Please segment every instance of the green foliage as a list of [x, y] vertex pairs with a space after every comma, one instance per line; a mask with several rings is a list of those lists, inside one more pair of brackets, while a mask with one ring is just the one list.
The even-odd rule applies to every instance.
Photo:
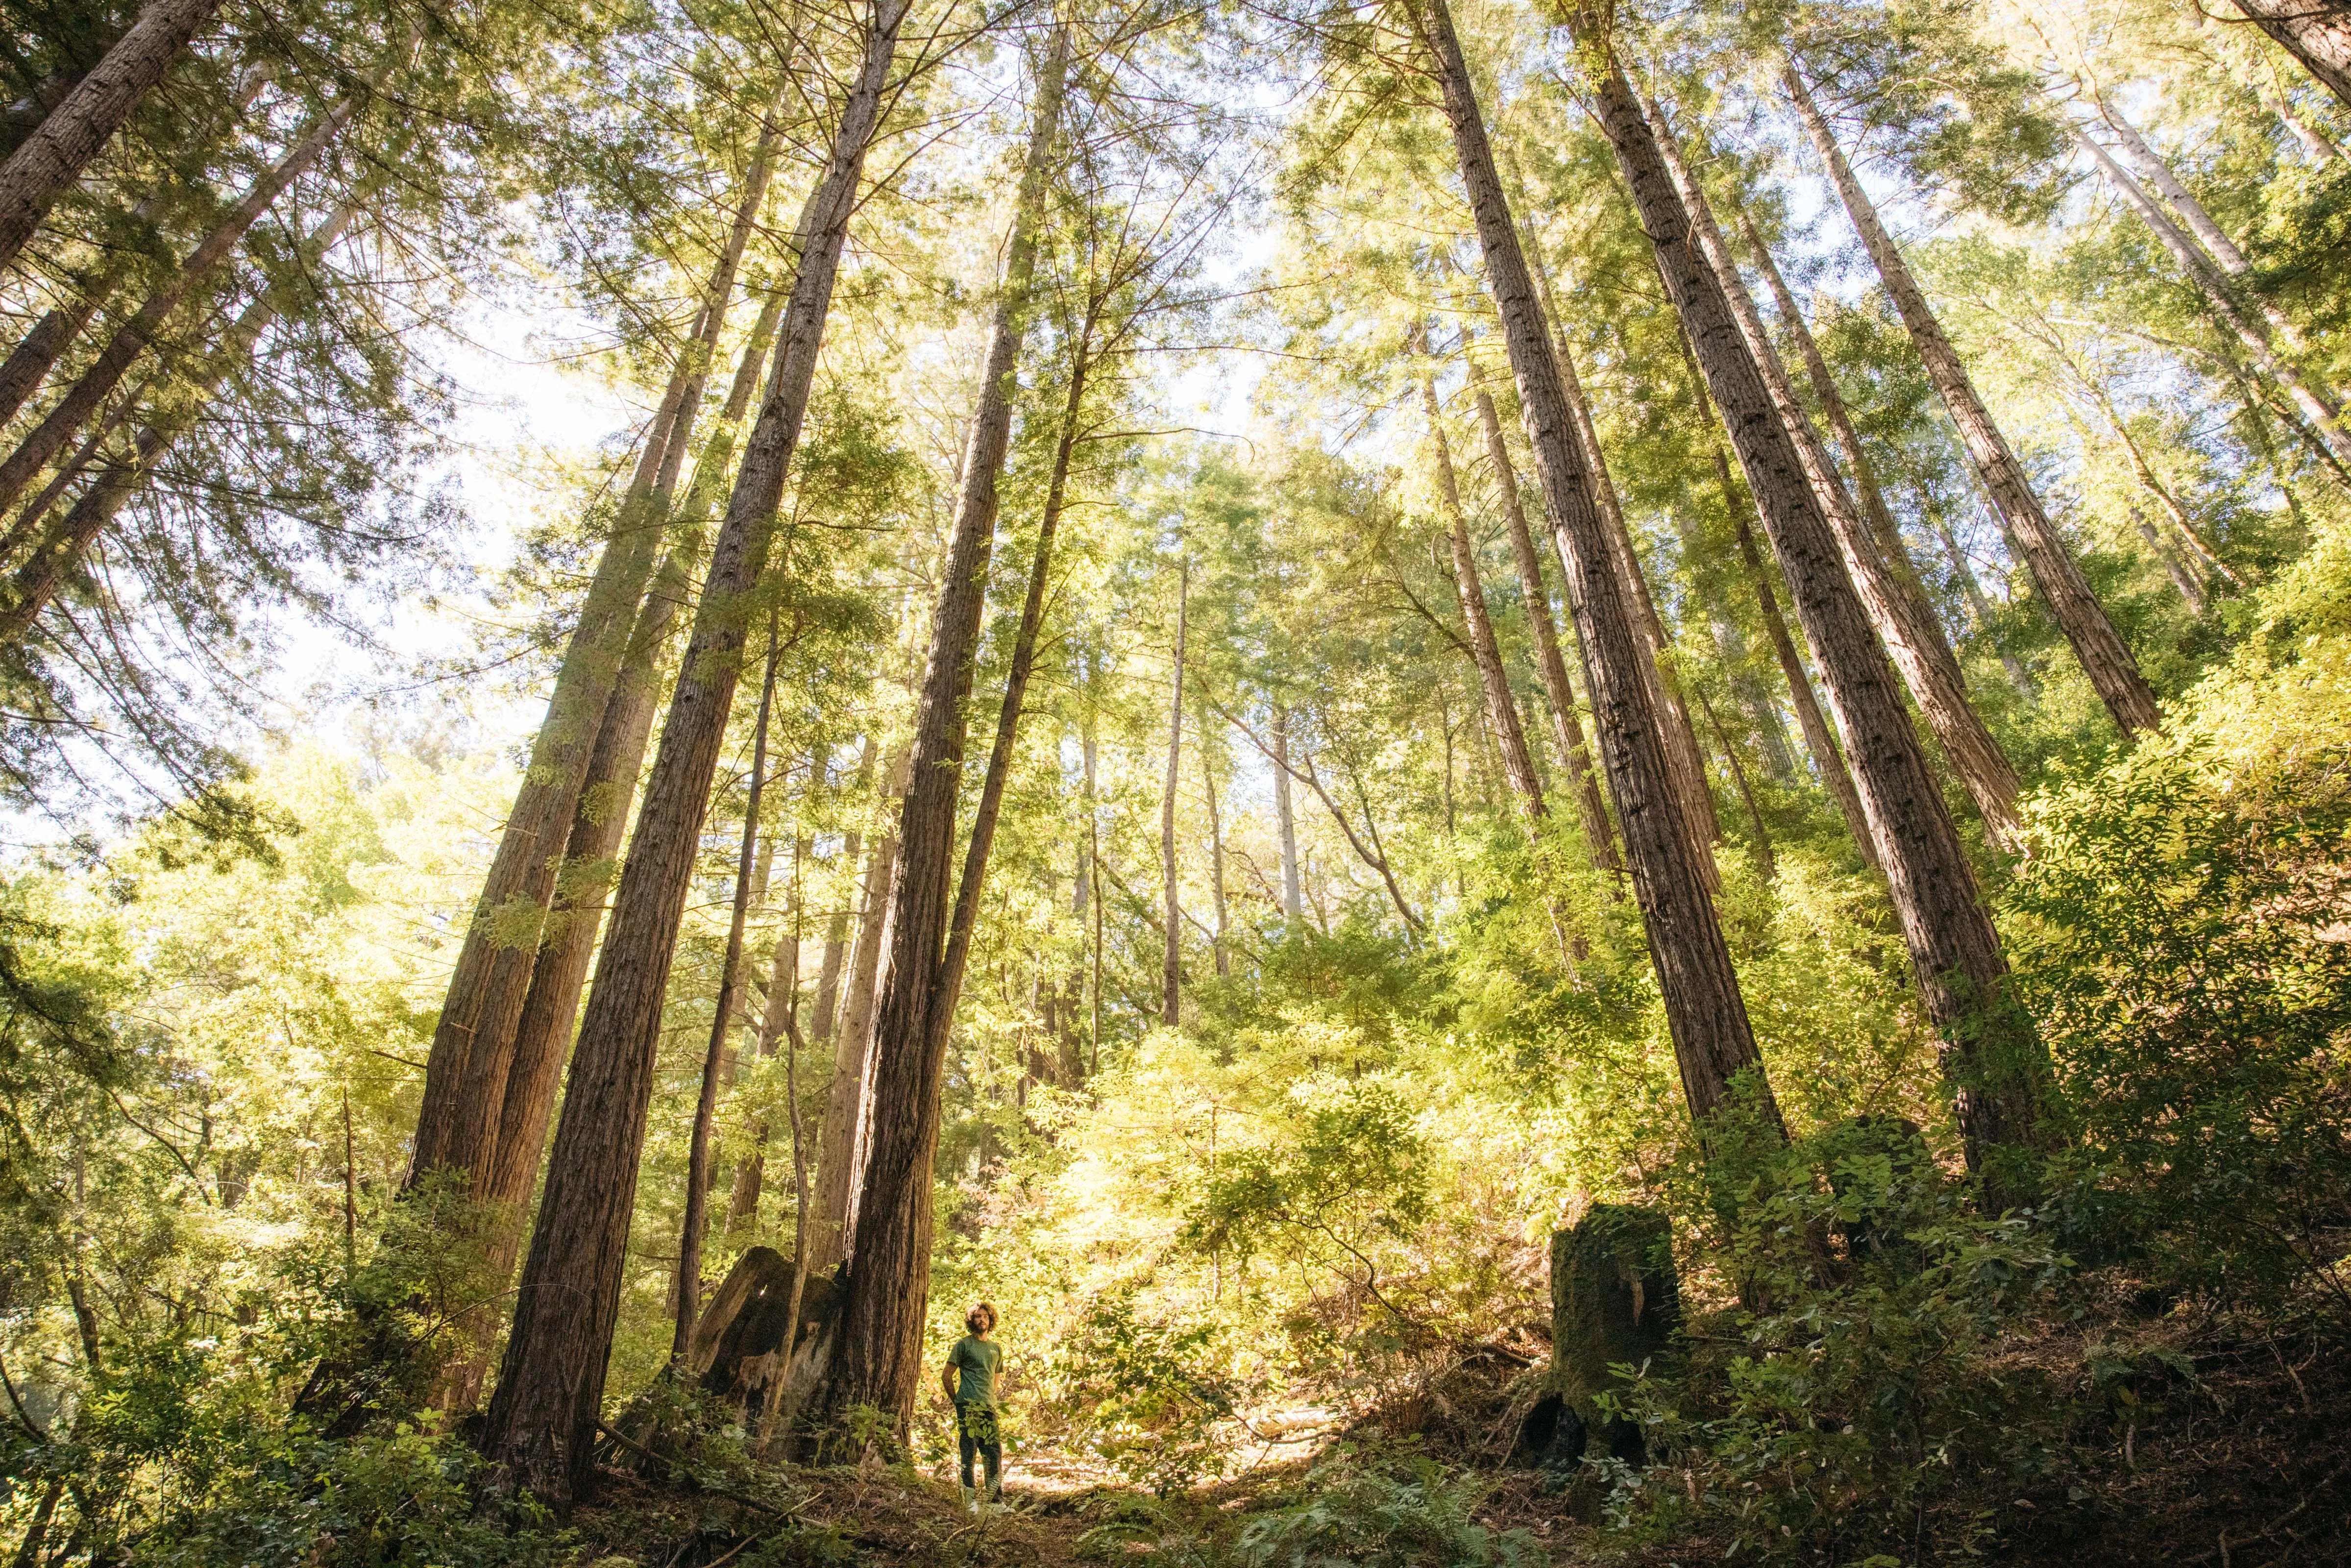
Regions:
[[1491, 1490], [1491, 1482], [1473, 1473], [1450, 1469], [1424, 1455], [1360, 1451], [1342, 1446], [1315, 1465], [1294, 1497], [1249, 1521], [1222, 1561], [1236, 1568], [1320, 1568], [1343, 1563], [1361, 1568], [1410, 1568], [1440, 1562], [1459, 1568], [1516, 1568], [1547, 1560], [1536, 1541], [1524, 1530], [1497, 1531], [1476, 1517]]
[[1165, 1494], [1228, 1472], [1236, 1458], [1226, 1423], [1236, 1408], [1228, 1331], [1214, 1323], [1166, 1325], [1140, 1316], [1132, 1292], [1099, 1299], [1054, 1343], [1049, 1378], [1077, 1437], [1123, 1478]]
[[2071, 1264], [2031, 1218], [1986, 1218], [1970, 1211], [1967, 1190], [1928, 1160], [1850, 1125], [1795, 1145], [1749, 1190], [1707, 1262], [1736, 1283], [1743, 1306], [1716, 1314], [1694, 1337], [1686, 1368], [1617, 1368], [1626, 1385], [1602, 1402], [1642, 1427], [1653, 1468], [1635, 1473], [1614, 1459], [1595, 1461], [1614, 1482], [1612, 1522], [1635, 1537], [1663, 1537], [1690, 1526], [1727, 1533], [1736, 1555], [1771, 1562], [1838, 1559], [1907, 1540], [1930, 1519], [1938, 1550], [1968, 1548], [1976, 1525], [1965, 1509], [1947, 1519], [1935, 1505], [1961, 1485], [2039, 1483], [2064, 1464], [2065, 1403], [2033, 1368], [1998, 1364], [2003, 1333], [2062, 1283]]
[[2346, 752], [2327, 744], [2259, 781], [2237, 778], [2193, 737], [2141, 751], [2051, 796], [2036, 818], [2035, 855], [2007, 899], [2022, 995], [2043, 1021], [2082, 1141], [2066, 1165], [2105, 1243], [2147, 1249], [2174, 1284], [2234, 1300], [2271, 1301], [2313, 1274], [2341, 1291], [2335, 1232], [2351, 1217], [2351, 1083], [2341, 1051], [2351, 1031], [2351, 953], [2342, 938], [2343, 858], [2351, 813]]

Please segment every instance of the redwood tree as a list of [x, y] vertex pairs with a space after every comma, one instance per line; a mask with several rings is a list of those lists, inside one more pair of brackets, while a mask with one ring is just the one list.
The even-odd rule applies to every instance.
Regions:
[[651, 774], [575, 1051], [538, 1216], [481, 1447], [508, 1479], [559, 1508], [593, 1478], [593, 1448], [659, 1040], [660, 1017], [711, 786], [737, 682], [750, 599], [764, 573], [789, 461], [797, 445], [864, 161], [887, 106], [891, 69], [911, 0], [874, 0], [862, 20], [862, 57], [841, 109], [825, 169], [796, 230], [802, 245], [769, 383], [716, 541], [690, 640]]
[[1731, 1096], [1733, 1078], [1749, 1073], [1770, 1125], [1779, 1122], [1705, 876], [1677, 807], [1649, 692], [1642, 673], [1632, 610], [1518, 235], [1446, 0], [1416, 0], [1406, 14], [1442, 89], [1444, 107], [1520, 395], [1520, 408], [1588, 665], [1596, 727], [1687, 1102], [1702, 1129]]

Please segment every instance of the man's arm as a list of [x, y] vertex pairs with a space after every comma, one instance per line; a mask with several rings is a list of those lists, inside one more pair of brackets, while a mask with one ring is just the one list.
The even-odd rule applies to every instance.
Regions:
[[952, 1349], [942, 1369], [942, 1385], [945, 1396], [951, 1402], [956, 1398], [958, 1384], [958, 1371], [954, 1353]]

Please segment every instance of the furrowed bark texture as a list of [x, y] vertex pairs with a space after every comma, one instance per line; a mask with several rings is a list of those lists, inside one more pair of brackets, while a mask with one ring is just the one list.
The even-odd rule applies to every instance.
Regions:
[[1688, 1104], [1702, 1127], [1729, 1097], [1733, 1076], [1750, 1071], [1769, 1120], [1778, 1122], [1732, 966], [1689, 834], [1673, 802], [1673, 787], [1641, 663], [1634, 616], [1568, 402], [1446, 1], [1425, 0], [1413, 16], [1439, 78], [1459, 169], [1475, 219], [1492, 297], [1502, 322], [1524, 420], [1587, 666], [1596, 726]]
[[152, 0], [125, 34], [0, 167], [0, 268], [8, 266], [29, 241], [50, 205], [72, 185], [219, 7], [220, 0]]
[[99, 408], [194, 287], [208, 283], [243, 236], [285, 190], [316, 162], [360, 107], [361, 95], [354, 93], [319, 119], [287, 153], [250, 186], [243, 198], [185, 259], [172, 279], [155, 290], [112, 336], [60, 401], [0, 465], [0, 510], [14, 505], [42, 470]]
[[887, 950], [890, 900], [899, 846], [894, 819], [902, 810], [910, 753], [901, 747], [884, 766], [883, 810], [893, 819], [892, 827], [876, 836], [862, 882], [861, 919], [848, 963], [849, 984], [835, 1047], [835, 1069], [829, 1089], [818, 1159], [816, 1213], [821, 1220], [810, 1238], [811, 1267], [820, 1272], [831, 1269], [848, 1256], [862, 1167], [870, 1097], [874, 1007], [882, 955]]
[[[1640, 669], [1674, 788], [1672, 802], [1689, 838], [1696, 864], [1710, 895], [1720, 888], [1711, 847], [1722, 835], [1694, 727], [1665, 661], [1667, 640], [1637, 556], [1582, 382], [1562, 323], [1545, 265], [1530, 228], [1525, 231], [1537, 287], [1539, 308], [1551, 318], [1552, 352], [1578, 444], [1634, 617], [1644, 656]], [[1589, 650], [1584, 654], [1589, 685]]]
[[[756, 150], [727, 242], [716, 259], [694, 333], [680, 355], [567, 649], [533, 753], [451, 983], [431, 1055], [410, 1180], [441, 1168], [466, 1171], [475, 1197], [486, 1193], [514, 1073], [518, 1026], [540, 957], [546, 916], [563, 862], [551, 851], [579, 806], [595, 737], [611, 695], [670, 513], [670, 498], [686, 451], [739, 266], [765, 194], [776, 137], [769, 131]], [[732, 418], [720, 429], [713, 451], [730, 451]]]
[[1639, 217], [1762, 516], [1831, 700], [1928, 1013], [1943, 1034], [1944, 1062], [1971, 1166], [1991, 1180], [2006, 1173], [2010, 1151], [2036, 1149], [2041, 1143], [2039, 1091], [2046, 1064], [2030, 1024], [2007, 994], [2005, 959], [1896, 683], [1790, 432], [1768, 389], [1716, 273], [1704, 256], [1648, 120], [1583, 12], [1579, 27], [1601, 120], [1633, 193]]
[[2050, 521], [2020, 464], [1978, 393], [1963, 364], [1852, 169], [1796, 66], [1792, 61], [1782, 75], [1783, 84], [1885, 285], [1987, 489], [2006, 522], [2047, 607], [2072, 645], [2077, 659], [2119, 727], [2126, 735], [2160, 727], [2161, 714], [2135, 659], [2095, 596], [2064, 542]]
[[[1652, 114], [1659, 148], [1687, 211], [1699, 252], [1711, 267], [1832, 530], [1864, 608], [1981, 815], [1994, 843], [2013, 846], [2022, 826], [2015, 801], [2022, 788], [2011, 766], [1974, 708], [1958, 662], [1932, 609], [1906, 571], [1907, 557], [1887, 555], [1888, 537], [1896, 553], [1901, 544], [1889, 515], [1875, 534], [1855, 505], [1801, 402], [1716, 224], [1702, 189], [1692, 180], [1661, 117]], [[1783, 284], [1776, 290], [1783, 312], [1797, 320]], [[1779, 277], [1760, 246], [1764, 269], [1776, 284]], [[1824, 363], [1814, 374], [1816, 390], [1827, 379]]]
[[877, 128], [908, 0], [881, 0], [867, 13], [861, 65], [841, 112], [824, 173], [796, 231], [806, 238], [780, 332], [775, 368], [720, 529], [621, 883], [575, 1051], [537, 1227], [517, 1292], [515, 1318], [483, 1437], [483, 1449], [509, 1479], [560, 1509], [593, 1479], [593, 1447], [659, 1040], [660, 1014], [709, 791], [738, 677], [748, 599], [766, 568], [777, 509], [799, 433], [865, 155]]
[[1520, 723], [1483, 591], [1433, 382], [1424, 368], [1421, 391], [1447, 521], [1453, 574], [1468, 632], [1469, 651], [1479, 677], [1489, 721], [1503, 760], [1504, 771], [1520, 805], [1531, 822], [1538, 822], [1547, 814], [1541, 784]]
[[2299, 61], [2314, 78], [2329, 89], [2346, 108], [2351, 108], [2351, 6], [2339, 0], [2234, 0], [2238, 10]]
[[872, 1135], [852, 1244], [854, 1257], [833, 1364], [810, 1408], [831, 1415], [863, 1403], [891, 1413], [903, 1427], [921, 1379], [921, 1345], [932, 1245], [931, 1198], [946, 1040], [954, 1006], [945, 974], [957, 808], [967, 733], [967, 709], [998, 506], [998, 482], [1008, 449], [1015, 375], [1029, 315], [1038, 221], [1060, 120], [1069, 47], [1067, 28], [1058, 28], [1038, 72], [1029, 141], [1008, 244], [1005, 280], [996, 308], [915, 714], [912, 758], [889, 915], [889, 961], [875, 1017], [872, 1087]]
[[[764, 791], [768, 726], [773, 706], [777, 657], [775, 631], [771, 618], [767, 661], [754, 730], [753, 756], [726, 942], [690, 1139], [686, 1190], [676, 1271], [677, 1305], [672, 1350], [673, 1364], [684, 1364], [699, 1312], [702, 1249], [710, 1176], [712, 1132], [717, 1092], [725, 1068], [727, 1039], [736, 1021], [745, 930], [753, 891], [753, 867], [758, 842], [760, 809]], [[771, 1007], [783, 999], [778, 986], [768, 998]]]
[[[1493, 398], [1482, 389], [1477, 392], [1477, 403], [1535, 641], [1538, 666], [1552, 721], [1554, 743], [1573, 783], [1578, 812], [1593, 865], [1604, 871], [1621, 870], [1613, 833], [1583, 734], [1571, 678], [1564, 662], [1540, 560], [1525, 515], [1513, 465]], [[1277, 773], [1277, 784], [1286, 797], [1287, 780]]]

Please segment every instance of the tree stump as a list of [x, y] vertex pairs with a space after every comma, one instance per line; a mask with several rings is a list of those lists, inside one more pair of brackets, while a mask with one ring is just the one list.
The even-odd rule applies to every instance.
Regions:
[[1639, 1206], [1598, 1205], [1572, 1228], [1553, 1233], [1551, 1256], [1553, 1353], [1546, 1389], [1521, 1425], [1517, 1452], [1522, 1461], [1565, 1477], [1573, 1471], [1596, 1437], [1608, 1454], [1637, 1467], [1646, 1458], [1639, 1427], [1631, 1422], [1603, 1418], [1595, 1396], [1619, 1384], [1609, 1369], [1614, 1364], [1644, 1364], [1668, 1352], [1681, 1322], [1677, 1276], [1670, 1251], [1670, 1220], [1661, 1210]]
[[840, 1284], [833, 1274], [811, 1275], [803, 1285], [798, 1333], [789, 1353], [784, 1343], [793, 1262], [769, 1247], [750, 1248], [731, 1270], [701, 1316], [689, 1348], [688, 1372], [705, 1391], [732, 1401], [742, 1412], [746, 1427], [767, 1426], [790, 1403], [789, 1394], [811, 1379], [814, 1363], [830, 1344], [840, 1296]]

